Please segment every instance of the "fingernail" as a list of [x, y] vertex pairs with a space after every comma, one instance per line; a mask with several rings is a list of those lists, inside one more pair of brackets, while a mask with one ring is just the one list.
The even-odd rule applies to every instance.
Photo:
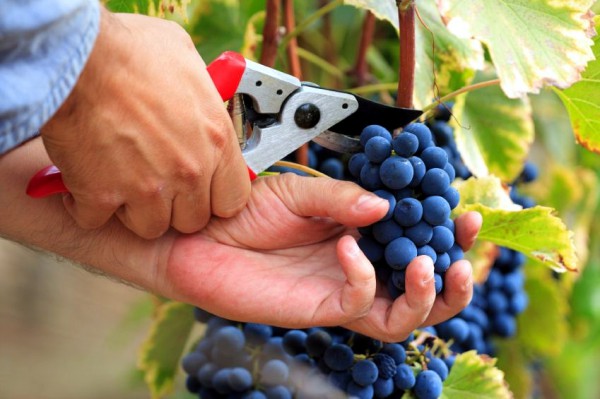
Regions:
[[423, 279], [423, 284], [424, 286], [428, 285], [432, 283], [434, 279], [434, 266], [432, 261], [431, 258], [427, 257], [426, 258], [424, 262], [422, 267], [426, 269], [425, 277]]
[[376, 195], [372, 194], [365, 194], [358, 198], [357, 204], [355, 205], [355, 209], [360, 212], [367, 212], [373, 209], [380, 207], [383, 203], [387, 203], [388, 201]]

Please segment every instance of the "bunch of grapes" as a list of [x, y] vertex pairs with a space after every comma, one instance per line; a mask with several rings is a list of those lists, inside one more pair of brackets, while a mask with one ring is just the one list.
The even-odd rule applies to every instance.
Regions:
[[455, 169], [448, 161], [448, 154], [443, 148], [436, 146], [430, 130], [425, 124], [411, 123], [395, 138], [383, 127], [376, 125], [367, 126], [360, 135], [360, 141], [364, 151], [353, 155], [349, 160], [348, 169], [362, 187], [389, 201], [390, 205], [387, 215], [380, 221], [368, 227], [359, 229], [361, 235], [358, 244], [369, 260], [375, 265], [379, 279], [385, 282], [392, 297], [397, 299], [405, 290], [405, 273], [408, 265], [417, 255], [427, 255], [433, 260], [435, 269], [435, 284], [437, 294], [443, 290], [443, 276], [452, 263], [463, 258], [463, 251], [455, 242], [455, 227], [449, 213], [459, 204], [459, 192], [449, 184], [455, 179]]
[[414, 335], [404, 342], [386, 344], [342, 328], [281, 329], [261, 324], [234, 322], [211, 315], [199, 309], [195, 309], [196, 319], [207, 325], [206, 333], [194, 351], [183, 357], [182, 366], [187, 374], [187, 387], [190, 392], [199, 394], [200, 399], [222, 398], [227, 399], [292, 399], [354, 398], [363, 399], [401, 397], [407, 390], [420, 399], [435, 399], [441, 395], [443, 384], [455, 360], [443, 342], [425, 332], [419, 332], [416, 340]]

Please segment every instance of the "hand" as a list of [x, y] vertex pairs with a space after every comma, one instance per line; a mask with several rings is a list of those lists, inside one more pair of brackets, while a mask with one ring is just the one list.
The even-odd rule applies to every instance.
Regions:
[[183, 233], [192, 233], [204, 227], [212, 214], [222, 217], [231, 217], [243, 208], [249, 196], [250, 184], [247, 171], [231, 121], [198, 53], [186, 32], [173, 22], [133, 14], [112, 14], [103, 9], [99, 35], [93, 51], [73, 91], [54, 117], [40, 131], [49, 156], [62, 172], [64, 182], [71, 194], [64, 197], [65, 208], [82, 228], [93, 229], [102, 226], [114, 215], [139, 236], [150, 239], [160, 236], [171, 226]]
[[[322, 178], [301, 178], [291, 174], [281, 176], [262, 178], [254, 182], [251, 197], [245, 209], [233, 219], [213, 218], [203, 231], [195, 235], [179, 236], [175, 238], [168, 257], [156, 270], [155, 289], [163, 295], [197, 305], [219, 316], [236, 320], [258, 322], [291, 328], [314, 326], [343, 325], [352, 330], [389, 342], [402, 340], [417, 327], [442, 321], [453, 316], [469, 303], [472, 292], [471, 267], [465, 260], [454, 263], [445, 275], [445, 292], [436, 298], [431, 260], [427, 257], [419, 257], [410, 264], [407, 273], [407, 292], [395, 301], [391, 301], [384, 288], [377, 286], [373, 267], [356, 245], [357, 232], [353, 227], [368, 225], [380, 219], [387, 211], [388, 203], [351, 183]], [[471, 246], [481, 225], [481, 216], [476, 213], [468, 213], [456, 220], [457, 240], [465, 250]]]

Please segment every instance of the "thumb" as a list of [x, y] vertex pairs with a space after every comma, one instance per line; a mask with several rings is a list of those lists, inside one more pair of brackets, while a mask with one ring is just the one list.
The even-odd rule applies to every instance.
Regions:
[[360, 187], [355, 183], [322, 177], [302, 177], [290, 173], [278, 176], [281, 178], [270, 181], [277, 186], [271, 188], [278, 195], [289, 210], [299, 216], [310, 217], [329, 217], [341, 224], [352, 227], [369, 225], [383, 218], [386, 214], [390, 206], [388, 201]]

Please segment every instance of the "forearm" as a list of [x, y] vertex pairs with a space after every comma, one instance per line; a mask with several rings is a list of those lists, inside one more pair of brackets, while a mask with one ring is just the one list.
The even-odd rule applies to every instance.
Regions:
[[50, 163], [40, 139], [35, 139], [0, 158], [0, 235], [11, 240], [47, 251], [88, 266], [102, 272], [150, 290], [155, 289], [157, 264], [164, 261], [172, 239], [170, 234], [159, 240], [149, 241], [140, 238], [127, 229], [117, 220], [112, 220], [101, 228], [93, 230], [85, 230], [79, 227], [65, 210], [60, 195], [44, 199], [32, 199], [25, 195], [25, 188], [29, 179], [36, 171]]

